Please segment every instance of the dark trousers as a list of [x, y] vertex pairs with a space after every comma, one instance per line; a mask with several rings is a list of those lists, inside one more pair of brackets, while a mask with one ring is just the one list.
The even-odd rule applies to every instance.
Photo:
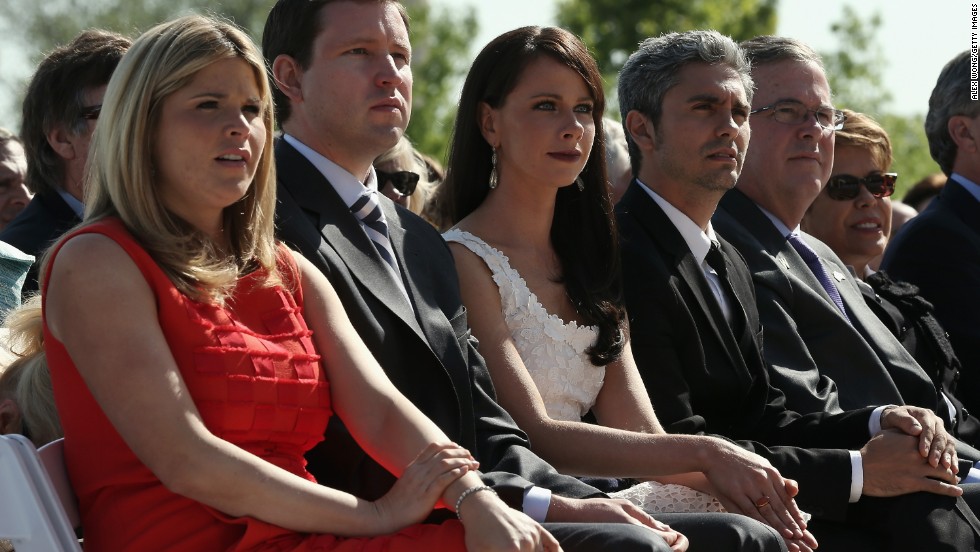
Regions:
[[813, 520], [809, 527], [819, 542], [821, 551], [866, 552], [871, 551], [894, 552], [946, 551], [953, 552], [980, 551], [980, 521], [974, 513], [980, 505], [980, 484], [963, 485], [964, 495], [958, 499], [927, 493], [919, 493], [887, 498], [862, 497], [860, 501], [848, 507], [847, 522], [839, 523]]
[[[741, 515], [711, 513], [707, 514], [657, 514], [655, 518], [684, 534], [690, 542], [689, 552], [786, 552], [784, 541], [773, 529], [750, 518]], [[668, 552], [671, 550], [662, 539], [649, 529], [638, 525], [619, 524], [563, 523], [544, 523], [543, 526], [553, 534], [566, 552]]]

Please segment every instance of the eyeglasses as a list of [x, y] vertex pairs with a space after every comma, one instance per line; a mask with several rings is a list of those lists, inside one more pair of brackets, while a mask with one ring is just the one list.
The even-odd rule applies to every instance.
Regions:
[[807, 109], [802, 103], [794, 101], [782, 101], [751, 111], [750, 115], [766, 111], [772, 111], [771, 115], [776, 121], [784, 124], [795, 125], [805, 122], [811, 113], [815, 116], [818, 125], [825, 130], [841, 130], [846, 117], [844, 113], [832, 107], [821, 107], [817, 109]]
[[102, 106], [101, 104], [85, 107], [80, 111], [79, 118], [87, 120], [97, 120], [100, 114]]
[[382, 185], [387, 182], [391, 182], [394, 188], [401, 194], [405, 196], [412, 195], [414, 192], [420, 179], [420, 175], [414, 172], [406, 171], [387, 172], [376, 169], [379, 185]]
[[855, 199], [860, 194], [860, 185], [864, 185], [875, 198], [882, 198], [891, 196], [895, 190], [895, 185], [898, 177], [898, 173], [875, 173], [862, 178], [847, 174], [835, 175], [828, 180], [826, 188], [830, 199], [843, 201]]

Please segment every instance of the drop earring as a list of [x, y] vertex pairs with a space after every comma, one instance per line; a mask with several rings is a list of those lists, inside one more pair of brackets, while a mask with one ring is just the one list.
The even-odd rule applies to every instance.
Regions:
[[575, 183], [579, 191], [584, 191], [585, 187], [584, 181], [582, 180], [581, 176], [578, 176], [575, 181]]
[[492, 151], [491, 160], [491, 169], [489, 179], [489, 189], [495, 189], [498, 185], [497, 162], [497, 156], [495, 147]]

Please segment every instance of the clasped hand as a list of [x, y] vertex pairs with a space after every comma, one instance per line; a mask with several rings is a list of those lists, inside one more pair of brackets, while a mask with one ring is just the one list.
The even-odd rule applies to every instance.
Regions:
[[918, 450], [921, 456], [933, 467], [941, 466], [954, 474], [958, 473], [958, 457], [955, 449], [956, 441], [945, 429], [943, 421], [931, 410], [913, 406], [887, 407], [881, 414], [881, 426], [882, 430], [894, 429], [911, 436], [918, 436]]
[[373, 503], [381, 526], [393, 532], [409, 525], [423, 521], [432, 511], [450, 485], [469, 471], [475, 471], [480, 465], [467, 450], [454, 443], [432, 443], [421, 451], [386, 494]]
[[714, 489], [714, 495], [729, 512], [739, 513], [755, 519], [773, 527], [784, 537], [790, 550], [804, 552], [817, 547], [817, 541], [806, 529], [806, 521], [794, 498], [799, 492], [798, 484], [793, 480], [783, 478], [767, 459], [722, 440], [718, 440], [719, 450], [712, 458], [709, 468], [703, 472]]
[[864, 495], [881, 497], [894, 496], [923, 491], [948, 496], [960, 496], [963, 491], [957, 485], [955, 452], [948, 452], [942, 455], [944, 461], [940, 462], [932, 446], [924, 448], [919, 437], [897, 429], [888, 429], [875, 436], [861, 449], [864, 477], [864, 486], [862, 491]]

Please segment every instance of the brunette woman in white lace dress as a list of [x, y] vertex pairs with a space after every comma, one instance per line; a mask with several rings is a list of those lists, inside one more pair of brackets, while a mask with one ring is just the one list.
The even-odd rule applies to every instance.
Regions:
[[[619, 284], [617, 240], [607, 191], [601, 125], [604, 102], [602, 83], [595, 62], [577, 37], [559, 28], [525, 27], [498, 37], [477, 56], [464, 85], [450, 153], [445, 192], [456, 226], [445, 234], [456, 259], [464, 303], [501, 403], [528, 434], [534, 450], [561, 471], [582, 476], [635, 479], [645, 481], [619, 494], [651, 512], [736, 512], [755, 518], [780, 530], [791, 550], [809, 550], [803, 515], [795, 505], [796, 483], [783, 477], [765, 459], [716, 437], [666, 434], [657, 418], [631, 356]], [[766, 496], [773, 507], [761, 515], [755, 501]], [[591, 411], [598, 425], [581, 421]]]

